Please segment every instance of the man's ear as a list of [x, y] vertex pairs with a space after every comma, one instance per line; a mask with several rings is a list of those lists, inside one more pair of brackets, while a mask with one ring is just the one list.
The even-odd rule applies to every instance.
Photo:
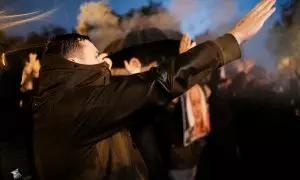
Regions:
[[67, 58], [68, 60], [75, 63], [82, 64], [82, 61], [80, 59], [71, 57], [72, 58]]
[[109, 65], [109, 69], [111, 69], [113, 64], [111, 59], [107, 58], [104, 58], [104, 62], [105, 62]]

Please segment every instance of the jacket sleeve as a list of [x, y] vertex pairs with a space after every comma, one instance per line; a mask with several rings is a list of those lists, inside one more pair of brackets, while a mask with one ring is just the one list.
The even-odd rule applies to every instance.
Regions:
[[240, 58], [241, 54], [239, 45], [232, 35], [227, 34], [214, 41], [208, 41], [198, 45], [186, 53], [180, 55], [176, 58], [161, 65], [157, 68], [153, 68], [147, 72], [125, 77], [118, 81], [112, 81], [109, 85], [100, 87], [94, 87], [89, 95], [88, 102], [84, 104], [82, 111], [75, 122], [74, 135], [76, 139], [80, 138], [82, 143], [94, 143], [108, 136], [122, 128], [134, 118], [129, 116], [142, 107], [164, 105], [180, 95], [214, 71], [225, 64]]

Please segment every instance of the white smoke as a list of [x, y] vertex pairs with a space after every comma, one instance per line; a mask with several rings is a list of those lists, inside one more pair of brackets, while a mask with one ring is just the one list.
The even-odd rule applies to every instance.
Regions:
[[[245, 14], [247, 12], [241, 13], [238, 7], [238, 3], [243, 3], [244, 0], [173, 0], [168, 4], [167, 9], [156, 9], [156, 13], [151, 16], [145, 16], [138, 11], [134, 13], [132, 17], [128, 18], [121, 17], [115, 14], [107, 4], [102, 2], [91, 2], [82, 4], [80, 8], [80, 13], [78, 16], [78, 24], [77, 29], [79, 33], [88, 34], [92, 40], [96, 41], [98, 48], [102, 49], [114, 40], [124, 37], [129, 32], [134, 29], [139, 28], [155, 27], [161, 29], [169, 29], [177, 31], [185, 30], [192, 33], [192, 35], [199, 33], [199, 28], [204, 29], [209, 31], [209, 38], [215, 38], [229, 31], [241, 17], [241, 14]], [[250, 41], [245, 44], [244, 49], [244, 57], [254, 59], [260, 64], [268, 66], [274, 64], [274, 58], [267, 48], [266, 42], [269, 36], [269, 30], [273, 22], [269, 20], [267, 25], [262, 30], [259, 34]]]
[[151, 28], [155, 27], [161, 29], [169, 29], [173, 30], [180, 31], [180, 29], [179, 22], [167, 11], [162, 11], [150, 16], [144, 16], [140, 13], [136, 13], [130, 18], [126, 18], [121, 22], [121, 26], [123, 30], [127, 33], [134, 29]]
[[93, 40], [97, 42], [98, 48], [102, 49], [113, 40], [123, 37], [129, 32], [134, 29], [139, 29], [153, 27], [161, 29], [168, 29], [177, 31], [181, 31], [183, 25], [191, 16], [195, 16], [199, 17], [199, 23], [190, 25], [191, 26], [200, 26], [206, 24], [211, 29], [216, 29], [216, 24], [225, 24], [230, 20], [235, 12], [234, 0], [225, 0], [227, 1], [219, 0], [198, 0], [200, 1], [192, 0], [172, 0], [166, 9], [155, 9], [156, 13], [150, 16], [145, 16], [141, 13], [137, 11], [129, 18], [121, 18], [113, 13], [111, 9], [106, 3], [100, 2], [91, 2], [82, 4], [80, 8], [80, 13], [78, 16], [78, 22], [77, 31], [82, 34], [88, 34]]
[[80, 14], [77, 19], [78, 20], [78, 24], [86, 24], [99, 26], [101, 27], [105, 25], [105, 26], [116, 27], [118, 26], [118, 22], [119, 18], [116, 15], [112, 14], [112, 11], [110, 7], [105, 4], [101, 2], [88, 2], [90, 3], [85, 3], [81, 5], [80, 10]]
[[99, 49], [103, 49], [104, 48], [111, 42], [117, 38], [122, 36], [123, 35], [123, 31], [121, 29], [119, 25], [119, 17], [112, 13], [112, 11], [110, 7], [104, 3], [100, 2], [88, 2], [90, 3], [85, 3], [81, 5], [80, 9], [80, 13], [78, 17], [77, 18], [78, 22], [77, 31], [82, 34], [88, 34], [92, 40], [94, 40]]
[[177, 20], [181, 22], [185, 20], [192, 14], [199, 12], [200, 2], [201, 1], [189, 0], [172, 0], [169, 5], [168, 8], [169, 13]]
[[[176, 17], [177, 20], [180, 20], [181, 24], [187, 26], [187, 31], [193, 31], [194, 28], [195, 34], [199, 33], [199, 28], [211, 31], [215, 31], [215, 29], [219, 28], [221, 24], [228, 24], [233, 17], [236, 13], [235, 0], [197, 0], [199, 1], [191, 0], [173, 0], [168, 8], [171, 14]], [[186, 21], [191, 20], [191, 24], [186, 25]], [[197, 31], [198, 28], [198, 33]]]
[[162, 29], [171, 29], [175, 30], [180, 31], [180, 27], [178, 21], [175, 20], [168, 11], [157, 9], [157, 13], [151, 16], [145, 16], [139, 12], [135, 12], [131, 18], [124, 17], [122, 18], [112, 12], [111, 8], [105, 3], [101, 2], [89, 2], [81, 5], [80, 9], [80, 13], [78, 16], [78, 22], [77, 31], [82, 34], [88, 34], [96, 43], [98, 48], [101, 50], [107, 46], [112, 41], [123, 37], [132, 30], [135, 29], [154, 27]]

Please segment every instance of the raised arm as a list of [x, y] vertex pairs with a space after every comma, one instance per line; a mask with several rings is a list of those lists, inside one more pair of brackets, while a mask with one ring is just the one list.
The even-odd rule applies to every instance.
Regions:
[[[214, 71], [225, 64], [240, 58], [241, 53], [239, 44], [255, 34], [261, 27], [261, 26], [271, 14], [271, 9], [274, 4], [275, 0], [264, 0], [246, 16], [232, 32], [221, 37], [213, 41], [208, 41], [198, 45], [186, 52], [180, 55], [173, 60], [168, 61], [156, 68], [152, 68], [150, 71], [125, 77], [120, 77], [112, 81], [109, 85], [102, 87], [90, 87], [89, 94], [89, 102], [83, 105], [83, 110], [78, 119], [80, 126], [74, 128], [75, 132], [75, 136], [84, 140], [79, 142], [88, 143], [95, 142], [108, 136], [125, 126], [133, 119], [131, 115], [142, 107], [157, 105], [164, 105], [180, 95]], [[252, 15], [254, 12], [256, 16]]]

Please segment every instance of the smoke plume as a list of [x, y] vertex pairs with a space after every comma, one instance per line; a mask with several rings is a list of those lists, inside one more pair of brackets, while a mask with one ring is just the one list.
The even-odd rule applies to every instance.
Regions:
[[91, 2], [82, 4], [80, 8], [80, 13], [78, 16], [78, 22], [77, 31], [82, 34], [88, 34], [93, 40], [97, 42], [98, 48], [102, 49], [113, 40], [124, 36], [133, 29], [137, 29], [153, 27], [161, 29], [166, 29], [178, 31], [181, 31], [182, 25], [186, 23], [188, 19], [194, 16], [199, 17], [198, 23], [190, 26], [206, 26], [212, 28], [217, 24], [227, 23], [234, 13], [235, 12], [233, 0], [221, 1], [223, 0], [214, 0], [208, 1], [204, 0], [200, 1], [190, 0], [172, 0], [167, 9], [159, 7], [154, 7], [155, 12], [150, 15], [143, 14], [140, 10], [136, 10], [132, 15], [123, 17], [116, 15], [106, 3], [100, 2]]
[[85, 3], [81, 5], [80, 9], [80, 13], [77, 19], [78, 21], [77, 31], [81, 34], [86, 34], [90, 36], [90, 37], [97, 45], [99, 49], [103, 49], [104, 48], [112, 41], [117, 37], [122, 37], [123, 33], [119, 25], [119, 17], [112, 12], [111, 8], [107, 5], [101, 2], [88, 2], [90, 3]]
[[[146, 15], [137, 10], [130, 16], [120, 16], [114, 13], [107, 4], [109, 3], [97, 2], [91, 2], [82, 4], [80, 8], [80, 13], [78, 16], [78, 21], [77, 32], [84, 34], [88, 34], [96, 43], [98, 48], [102, 49], [115, 39], [122, 38], [129, 32], [134, 29], [139, 28], [155, 27], [161, 29], [169, 29], [179, 31], [185, 31], [192, 32], [192, 35], [201, 35], [206, 29], [208, 32], [206, 39], [212, 39], [229, 31], [241, 17], [241, 16], [246, 14], [246, 10], [240, 10], [238, 4], [242, 4], [244, 0], [176, 0], [172, 0], [168, 5], [166, 9], [158, 7], [152, 15]], [[243, 46], [243, 58], [247, 58], [254, 59], [258, 64], [266, 66], [271, 66], [275, 64], [275, 56], [270, 50], [268, 43], [275, 44], [275, 38], [270, 38], [270, 30], [276, 18], [271, 19], [257, 35]]]
[[78, 22], [77, 31], [82, 34], [87, 34], [96, 42], [98, 49], [103, 49], [112, 41], [123, 37], [133, 29], [140, 29], [144, 28], [155, 27], [161, 29], [170, 29], [180, 31], [179, 22], [171, 15], [169, 11], [162, 9], [157, 8], [153, 14], [154, 15], [147, 15], [147, 16], [139, 11], [134, 12], [131, 16], [122, 17], [115, 14], [108, 5], [102, 2], [91, 2], [82, 4], [80, 8], [80, 13], [78, 17]]

